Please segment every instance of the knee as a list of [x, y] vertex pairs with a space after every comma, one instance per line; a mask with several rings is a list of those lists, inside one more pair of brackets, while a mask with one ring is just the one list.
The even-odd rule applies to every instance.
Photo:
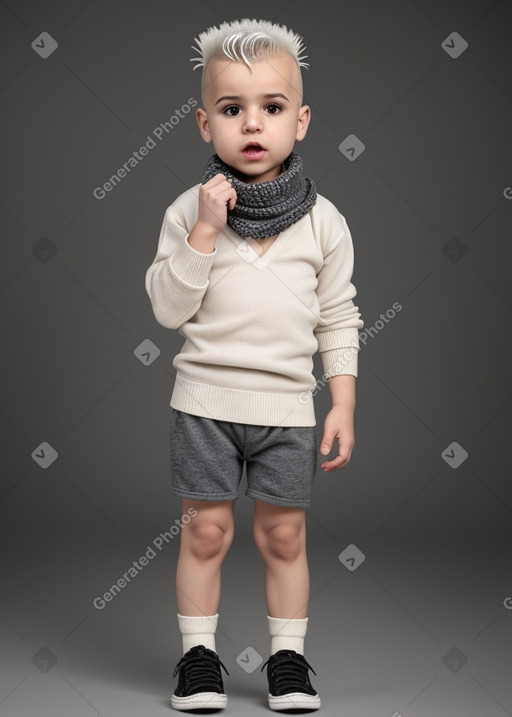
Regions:
[[189, 526], [189, 546], [191, 551], [195, 557], [201, 560], [205, 560], [220, 556], [228, 549], [232, 539], [232, 531], [214, 522], [207, 521], [203, 521], [196, 524], [193, 521]]
[[286, 561], [293, 561], [298, 558], [304, 548], [304, 532], [301, 526], [287, 523], [278, 523], [267, 531], [261, 534], [255, 534], [257, 544], [260, 551], [263, 555]]

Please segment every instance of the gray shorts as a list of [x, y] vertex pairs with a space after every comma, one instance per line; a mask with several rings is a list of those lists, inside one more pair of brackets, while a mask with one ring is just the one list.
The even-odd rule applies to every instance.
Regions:
[[298, 507], [309, 507], [312, 487], [317, 467], [317, 451], [315, 426], [297, 427], [264, 426], [223, 421], [186, 413], [171, 407], [170, 428], [171, 490], [174, 495], [197, 500], [210, 501], [236, 500], [243, 471], [243, 464], [246, 460], [247, 488], [244, 494], [255, 499], [281, 506]]

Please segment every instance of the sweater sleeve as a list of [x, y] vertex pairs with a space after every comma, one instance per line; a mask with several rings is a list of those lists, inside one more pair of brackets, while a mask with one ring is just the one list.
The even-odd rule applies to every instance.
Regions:
[[209, 284], [208, 276], [218, 249], [209, 254], [198, 252], [188, 244], [188, 239], [192, 226], [187, 226], [187, 221], [181, 206], [181, 195], [166, 211], [160, 233], [156, 255], [152, 264], [146, 272], [145, 284], [156, 321], [167, 328], [177, 329], [197, 312]]
[[335, 239], [329, 244], [322, 268], [317, 276], [318, 282], [316, 290], [320, 308], [320, 317], [314, 333], [318, 341], [318, 349], [322, 361], [324, 372], [332, 376], [346, 374], [357, 376], [359, 341], [358, 330], [364, 326], [358, 307], [354, 305], [353, 299], [356, 295], [356, 288], [351, 282], [354, 265], [354, 254], [352, 238], [344, 216], [338, 213], [338, 230]]

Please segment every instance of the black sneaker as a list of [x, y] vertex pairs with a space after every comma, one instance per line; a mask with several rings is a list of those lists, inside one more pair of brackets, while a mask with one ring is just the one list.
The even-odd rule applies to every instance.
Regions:
[[308, 664], [303, 655], [289, 649], [282, 649], [273, 654], [262, 667], [262, 671], [268, 662], [267, 675], [269, 686], [268, 703], [270, 709], [275, 711], [300, 708], [318, 709], [321, 705], [320, 695], [313, 689], [309, 679], [308, 668], [316, 674], [312, 667]]
[[171, 697], [171, 706], [178, 710], [190, 710], [210, 708], [225, 708], [227, 704], [227, 697], [224, 690], [220, 666], [229, 674], [227, 670], [220, 660], [216, 652], [207, 648], [203, 645], [196, 645], [186, 652], [177, 664], [173, 674], [174, 678], [179, 671], [178, 685]]

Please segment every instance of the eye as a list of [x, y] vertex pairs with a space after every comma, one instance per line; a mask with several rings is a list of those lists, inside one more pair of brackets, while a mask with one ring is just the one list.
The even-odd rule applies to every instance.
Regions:
[[273, 103], [269, 105], [268, 104], [266, 109], [272, 108], [276, 108], [278, 110], [276, 111], [270, 112], [270, 114], [278, 114], [279, 112], [282, 108], [279, 104], [275, 103]]
[[[241, 109], [237, 106], [232, 105], [225, 108], [224, 107], [223, 113], [228, 115], [229, 116], [237, 116], [238, 112], [239, 109]], [[231, 110], [237, 110], [237, 114], [233, 114], [229, 111]]]

